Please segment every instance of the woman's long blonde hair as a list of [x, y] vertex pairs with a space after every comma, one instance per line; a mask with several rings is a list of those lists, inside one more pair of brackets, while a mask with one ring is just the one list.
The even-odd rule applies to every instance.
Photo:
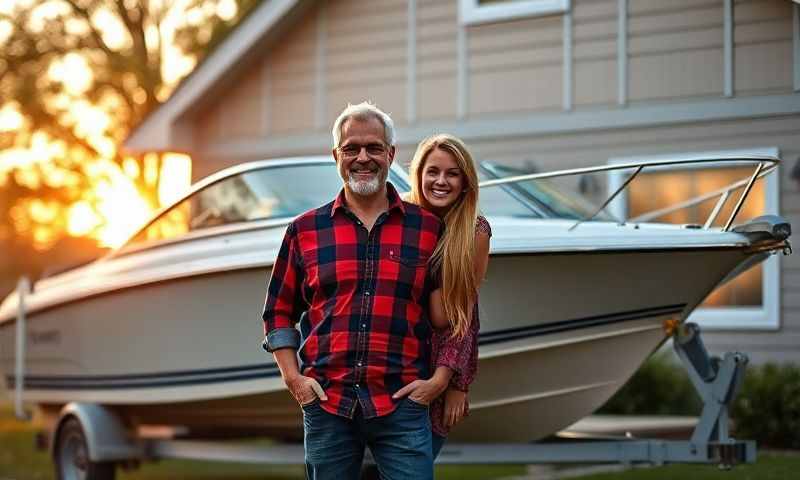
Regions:
[[475, 228], [478, 211], [478, 176], [472, 158], [464, 143], [456, 137], [446, 134], [439, 134], [427, 138], [419, 144], [410, 165], [411, 191], [407, 200], [430, 210], [431, 206], [422, 193], [422, 176], [427, 158], [437, 148], [452, 155], [462, 173], [464, 190], [444, 217], [445, 228], [444, 233], [433, 254], [431, 261], [431, 268], [440, 269], [442, 286], [443, 309], [450, 323], [452, 334], [457, 337], [463, 337], [467, 331], [471, 322], [479, 284], [475, 267]]

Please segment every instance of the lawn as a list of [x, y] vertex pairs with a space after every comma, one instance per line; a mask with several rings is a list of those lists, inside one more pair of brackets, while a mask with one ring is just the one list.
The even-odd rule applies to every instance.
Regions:
[[[704, 480], [763, 480], [795, 478], [800, 468], [800, 454], [760, 454], [758, 464], [737, 467], [730, 471], [720, 471], [712, 466], [670, 466], [655, 468], [637, 468], [620, 473], [598, 474], [580, 478], [584, 480], [661, 480], [680, 478]], [[194, 461], [170, 460], [154, 463], [148, 463], [134, 471], [121, 471], [117, 478], [121, 480], [223, 480], [299, 480], [304, 478], [302, 466], [279, 467]], [[0, 408], [0, 480], [50, 480], [54, 478], [51, 462], [46, 452], [36, 451], [34, 447], [35, 427], [30, 423], [17, 421], [10, 406], [3, 404]], [[485, 480], [525, 476], [526, 467], [513, 465], [509, 466], [444, 466], [436, 468], [436, 478], [444, 480]]]

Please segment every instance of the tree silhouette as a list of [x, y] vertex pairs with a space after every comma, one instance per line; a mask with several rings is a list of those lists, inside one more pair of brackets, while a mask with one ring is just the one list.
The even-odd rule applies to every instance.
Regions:
[[[176, 46], [190, 61], [198, 62], [236, 26], [261, 0], [16, 0], [11, 8], [5, 7], [0, 15], [0, 107], [18, 112], [21, 120], [17, 129], [0, 132], [0, 153], [9, 149], [28, 149], [45, 134], [50, 144], [59, 146], [61, 152], [48, 160], [51, 166], [81, 179], [68, 185], [39, 183], [35, 188], [19, 182], [14, 168], [0, 166], [0, 250], [10, 252], [25, 242], [25, 235], [10, 218], [13, 207], [26, 198], [46, 198], [61, 204], [75, 202], [77, 190], [91, 188], [85, 166], [98, 159], [119, 162], [136, 161], [140, 172], [145, 172], [145, 156], [124, 158], [118, 147], [132, 129], [163, 102], [181, 79], [170, 76], [169, 49]], [[137, 188], [153, 207], [157, 207], [157, 185], [148, 184], [143, 174], [136, 179]], [[14, 275], [25, 266], [5, 271], [6, 275]], [[88, 73], [79, 82], [74, 80], [81, 71]], [[0, 277], [4, 268], [0, 259]]]

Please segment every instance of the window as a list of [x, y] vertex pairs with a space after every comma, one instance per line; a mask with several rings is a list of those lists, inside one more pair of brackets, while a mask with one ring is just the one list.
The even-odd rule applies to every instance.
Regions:
[[570, 7], [570, 0], [460, 0], [459, 11], [461, 25], [471, 25], [523, 18], [565, 13]]
[[[716, 190], [748, 177], [753, 173], [754, 166], [710, 163], [712, 164], [694, 164], [643, 170], [609, 207], [617, 218], [633, 218], [645, 212], [651, 212]], [[741, 328], [764, 329], [777, 329], [779, 325], [779, 289], [780, 275], [777, 254], [713, 291], [688, 319], [705, 327], [721, 329]], [[779, 172], [773, 172], [755, 184], [736, 219], [737, 223], [768, 213], [778, 213], [779, 187]], [[653, 221], [681, 224], [705, 224], [719, 197], [715, 197], [702, 203], [663, 215]], [[779, 156], [777, 148], [695, 153], [677, 156], [673, 155], [613, 159], [608, 163], [626, 163], [659, 160], [729, 155], [761, 154]], [[741, 189], [731, 195], [718, 215], [714, 226], [720, 227], [730, 216]], [[632, 171], [610, 171], [609, 185], [611, 190], [617, 188]]]

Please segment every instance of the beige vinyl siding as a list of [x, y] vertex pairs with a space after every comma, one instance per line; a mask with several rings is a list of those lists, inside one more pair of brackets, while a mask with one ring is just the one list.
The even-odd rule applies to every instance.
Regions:
[[470, 115], [520, 111], [553, 110], [560, 109], [562, 104], [563, 32], [563, 20], [561, 15], [474, 26], [467, 28], [469, 87], [468, 106]]
[[617, 99], [617, 0], [577, 0], [573, 6], [573, 56], [574, 96], [575, 106], [600, 104], [609, 105], [616, 103]]
[[199, 114], [195, 129], [195, 140], [200, 143], [211, 143], [226, 140], [248, 139], [258, 137], [264, 134], [262, 99], [264, 92], [262, 77], [262, 67], [258, 63], [245, 72], [234, 82], [218, 94], [218, 98], [209, 107]]
[[723, 0], [662, 1], [656, 0], [636, 0], [629, 2], [628, 45], [629, 79], [629, 100], [633, 101], [716, 95], [722, 95], [724, 78], [723, 73]]
[[263, 134], [263, 117], [262, 100], [263, 92], [262, 69], [261, 65], [256, 64], [242, 77], [240, 82], [221, 94], [222, 97], [228, 97], [228, 101], [222, 104], [222, 117], [226, 120], [221, 126], [221, 133], [224, 138], [236, 139], [258, 137]]
[[[222, 106], [226, 100], [221, 99], [205, 109], [195, 117], [195, 121], [193, 127], [194, 141], [197, 145], [196, 150], [202, 150], [204, 146], [213, 144], [222, 140], [221, 131], [221, 126], [223, 119], [221, 114]], [[193, 155], [193, 165], [197, 164], [198, 160]], [[194, 179], [194, 172], [195, 168], [192, 168], [192, 174]]]
[[792, 2], [781, 0], [735, 1], [734, 8], [734, 24], [735, 90], [737, 95], [748, 95], [780, 92], [785, 93], [791, 92], [793, 88]]
[[370, 100], [389, 113], [400, 123], [406, 118], [406, 60], [407, 4], [405, 0], [375, 0], [368, 2], [346, 1], [328, 2], [326, 16], [325, 56], [326, 108], [324, 115], [326, 125], [331, 124], [347, 104]]
[[271, 134], [303, 132], [313, 129], [315, 114], [315, 78], [317, 31], [317, 9], [313, 9], [296, 25], [288, 32], [284, 40], [278, 42], [274, 48], [269, 52], [267, 68], [269, 72], [269, 90], [271, 111], [267, 113], [269, 120], [269, 130]]
[[416, 61], [417, 117], [420, 121], [455, 117], [457, 109], [457, 47], [458, 7], [456, 1], [427, 0], [417, 0], [417, 56]]

